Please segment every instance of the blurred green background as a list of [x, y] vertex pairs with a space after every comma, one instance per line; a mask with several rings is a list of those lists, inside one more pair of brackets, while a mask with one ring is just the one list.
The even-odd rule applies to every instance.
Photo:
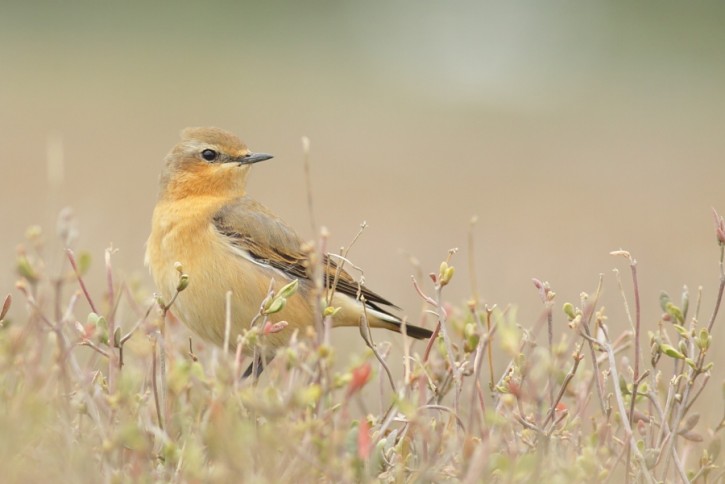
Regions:
[[[350, 255], [365, 271], [367, 285], [397, 302], [416, 318], [421, 305], [410, 283], [411, 266], [406, 253], [417, 256], [425, 273], [435, 271], [450, 247], [463, 249], [452, 260], [459, 270], [447, 298], [459, 306], [471, 296], [466, 249], [470, 218], [477, 214], [475, 257], [481, 299], [490, 304], [517, 304], [520, 323], [527, 328], [537, 319], [542, 307], [530, 278], [548, 280], [558, 294], [557, 310], [565, 300], [578, 303], [580, 291], [593, 291], [600, 273], [605, 273], [604, 299], [614, 328], [626, 328], [613, 268], [623, 269], [627, 291], [632, 290], [625, 260], [607, 254], [624, 247], [639, 260], [644, 326], [653, 329], [660, 317], [659, 290], [679, 295], [683, 285], [704, 287], [702, 320], [709, 318], [719, 277], [711, 207], [725, 211], [725, 4], [714, 2], [314, 2], [148, 2], [142, 3], [0, 2], [0, 163], [2, 220], [0, 293], [13, 291], [15, 247], [30, 224], [45, 226], [50, 241], [59, 209], [71, 206], [79, 222], [78, 247], [89, 249], [97, 262], [91, 277], [101, 281], [103, 250], [111, 243], [120, 250], [113, 262], [123, 278], [139, 278], [152, 291], [142, 257], [162, 159], [185, 126], [215, 125], [237, 133], [255, 150], [275, 154], [274, 160], [254, 167], [250, 191], [308, 237], [312, 235], [303, 180], [301, 136], [311, 137], [314, 200], [317, 222], [331, 229], [331, 247], [347, 244], [364, 220], [370, 225]], [[725, 359], [721, 352], [709, 395], [718, 395]], [[567, 330], [564, 317], [557, 311], [558, 336]], [[716, 326], [715, 341], [723, 342], [723, 316]], [[722, 410], [717, 399], [709, 426]], [[16, 303], [12, 314], [21, 319], [22, 304]], [[358, 346], [354, 332], [342, 332]]]

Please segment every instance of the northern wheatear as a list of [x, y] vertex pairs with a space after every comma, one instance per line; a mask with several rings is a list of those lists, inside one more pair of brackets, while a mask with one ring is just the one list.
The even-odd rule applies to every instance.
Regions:
[[[314, 324], [316, 315], [314, 289], [308, 255], [302, 249], [302, 240], [293, 229], [263, 205], [246, 195], [245, 188], [251, 164], [273, 158], [266, 154], [252, 152], [234, 135], [218, 128], [186, 128], [181, 135], [181, 140], [166, 157], [160, 180], [160, 194], [153, 213], [151, 233], [147, 243], [146, 260], [156, 285], [165, 301], [169, 301], [176, 291], [180, 278], [174, 264], [180, 262], [191, 283], [177, 298], [172, 309], [191, 330], [207, 341], [222, 345], [225, 333], [226, 293], [232, 291], [231, 316], [231, 343], [251, 324], [268, 292], [271, 279], [276, 290], [295, 279], [299, 280], [299, 291], [288, 299], [283, 311], [269, 315], [270, 322], [288, 321], [288, 328], [265, 336], [265, 343], [273, 350], [287, 344], [295, 328], [301, 329]], [[333, 317], [332, 326], [359, 326], [364, 307], [357, 297], [359, 288], [365, 302], [369, 326], [401, 332], [401, 320], [385, 308], [396, 308], [389, 301], [364, 287], [360, 287], [344, 269], [339, 275], [331, 305], [340, 308]], [[337, 263], [331, 257], [320, 264], [327, 285], [333, 281]], [[430, 338], [430, 330], [407, 324], [407, 334], [417, 339]]]

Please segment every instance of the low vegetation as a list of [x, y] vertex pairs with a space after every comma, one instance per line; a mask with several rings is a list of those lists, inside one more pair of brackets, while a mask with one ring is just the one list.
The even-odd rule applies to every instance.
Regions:
[[[105, 264], [91, 265], [88, 255], [72, 252], [70, 230], [61, 229], [67, 262], [59, 275], [46, 270], [43, 235], [33, 228], [18, 256], [19, 281], [12, 297], [0, 298], [0, 447], [4, 482], [37, 482], [44, 480], [103, 482], [532, 482], [724, 482], [725, 471], [720, 450], [725, 418], [711, 428], [698, 421], [702, 390], [720, 370], [709, 359], [723, 339], [719, 311], [724, 288], [725, 220], [715, 213], [720, 276], [715, 307], [701, 308], [700, 292], [675, 298], [661, 294], [662, 318], [655, 327], [645, 327], [641, 321], [636, 259], [623, 250], [615, 253], [626, 261], [634, 292], [621, 291], [629, 323], [622, 334], [610, 333], [598, 289], [577, 301], [561, 303], [547, 283], [535, 280], [543, 305], [542, 318], [531, 327], [523, 327], [510, 309], [481, 305], [474, 297], [466, 307], [454, 311], [444, 300], [447, 285], [456, 282], [452, 253], [429, 278], [413, 282], [427, 309], [422, 318], [436, 326], [433, 339], [419, 344], [405, 338], [401, 356], [385, 341], [372, 341], [390, 334], [361, 331], [366, 350], [355, 356], [342, 355], [331, 345], [327, 315], [335, 310], [322, 305], [316, 326], [299, 335], [267, 366], [259, 380], [240, 377], [253, 358], [241, 349], [263, 347], [266, 335], [287, 327], [267, 324], [266, 315], [282, 309], [286, 298], [295, 297], [296, 285], [271, 289], [250, 332], [227, 342], [228, 352], [192, 341], [173, 316], [173, 301], [143, 300], [140, 289], [116, 280], [111, 249], [105, 255]], [[103, 272], [103, 287], [87, 287], [84, 278], [91, 271]], [[179, 266], [179, 292], [195, 281]], [[27, 308], [26, 316], [5, 319], [11, 306]], [[553, 325], [568, 322], [568, 331], [554, 339]]]

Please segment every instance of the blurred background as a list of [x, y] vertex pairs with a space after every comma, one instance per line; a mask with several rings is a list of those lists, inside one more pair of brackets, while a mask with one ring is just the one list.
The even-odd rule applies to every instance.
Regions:
[[[475, 214], [475, 269], [482, 302], [517, 306], [519, 324], [529, 327], [538, 319], [542, 305], [530, 278], [548, 280], [557, 294], [557, 337], [567, 331], [561, 303], [578, 303], [580, 291], [593, 292], [600, 273], [605, 274], [603, 300], [614, 329], [627, 327], [613, 269], [620, 268], [631, 303], [631, 284], [626, 260], [608, 255], [611, 250], [627, 248], [639, 262], [644, 327], [654, 329], [660, 317], [659, 292], [666, 289], [678, 299], [683, 286], [703, 287], [702, 321], [710, 316], [719, 279], [711, 206], [725, 214], [725, 6], [721, 3], [575, 2], [314, 2], [207, 2], [195, 4], [156, 2], [123, 7], [102, 2], [83, 6], [60, 2], [1, 2], [0, 7], [0, 165], [2, 221], [0, 244], [0, 294], [14, 291], [15, 248], [30, 225], [40, 224], [52, 242], [58, 211], [71, 206], [78, 222], [78, 248], [89, 250], [96, 262], [88, 279], [101, 281], [103, 250], [113, 243], [118, 278], [140, 281], [150, 295], [153, 289], [142, 260], [162, 159], [186, 126], [216, 125], [239, 134], [253, 150], [273, 153], [275, 158], [254, 168], [249, 191], [308, 237], [313, 237], [304, 186], [302, 136], [311, 138], [311, 172], [316, 221], [331, 231], [331, 248], [348, 244], [364, 220], [369, 225], [349, 256], [364, 270], [368, 286], [392, 299], [416, 319], [421, 305], [410, 283], [412, 253], [426, 273], [435, 271], [451, 247], [461, 248], [451, 261], [459, 269], [446, 297], [461, 308], [471, 293], [467, 243], [471, 219]], [[719, 395], [722, 376], [716, 369], [709, 396]], [[723, 342], [725, 315], [716, 324], [715, 340]], [[353, 331], [337, 337], [363, 347]], [[17, 302], [12, 309], [19, 318], [24, 306]], [[710, 423], [720, 417], [717, 403]], [[64, 259], [57, 251], [50, 261]]]

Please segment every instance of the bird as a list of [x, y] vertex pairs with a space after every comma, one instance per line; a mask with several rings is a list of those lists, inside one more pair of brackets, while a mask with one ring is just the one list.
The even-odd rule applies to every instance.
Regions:
[[[277, 289], [297, 280], [298, 291], [287, 299], [282, 311], [268, 315], [270, 323], [286, 322], [288, 326], [264, 336], [266, 353], [260, 363], [271, 361], [277, 349], [287, 346], [295, 329], [302, 330], [315, 324], [315, 317], [319, 318], [319, 293], [315, 288], [310, 253], [304, 246], [305, 242], [294, 229], [264, 205], [249, 196], [246, 191], [251, 165], [274, 158], [270, 154], [253, 152], [235, 135], [222, 129], [211, 127], [184, 128], [180, 140], [165, 157], [159, 181], [159, 194], [152, 216], [152, 227], [146, 246], [145, 260], [162, 300], [169, 301], [176, 295], [172, 312], [194, 333], [204, 340], [222, 347], [225, 339], [227, 312], [226, 293], [231, 290], [231, 342], [249, 329], [269, 291], [270, 284]], [[388, 300], [360, 284], [327, 253], [321, 263], [324, 284], [328, 288], [335, 282], [331, 306], [338, 309], [332, 317], [332, 327], [359, 326], [364, 312], [370, 327], [401, 332], [402, 319], [392, 312], [400, 309]], [[431, 338], [432, 331], [413, 325], [406, 325], [406, 335], [419, 339]], [[188, 286], [178, 294], [180, 267], [189, 278]], [[260, 374], [263, 368], [261, 363], [256, 369]], [[253, 351], [249, 348], [244, 348], [245, 354]]]

